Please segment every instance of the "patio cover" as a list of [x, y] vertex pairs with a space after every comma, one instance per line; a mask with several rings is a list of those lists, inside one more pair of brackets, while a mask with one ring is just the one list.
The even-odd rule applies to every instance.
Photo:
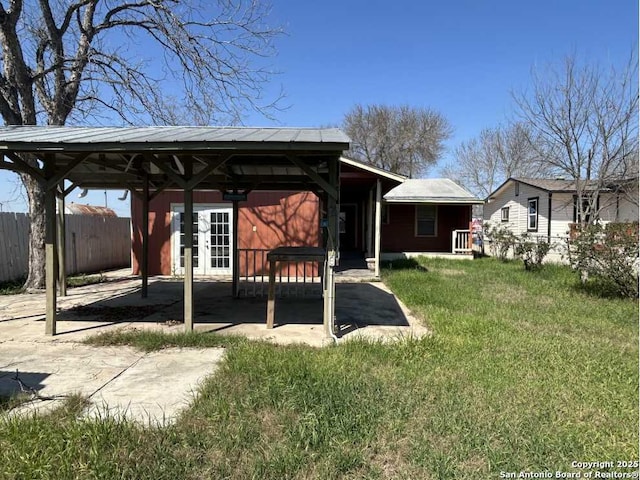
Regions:
[[[63, 217], [56, 228], [56, 196], [59, 202], [75, 187], [129, 189], [143, 200], [143, 217], [148, 221], [148, 202], [164, 189], [184, 191], [185, 214], [188, 219], [193, 211], [193, 190], [215, 190], [245, 193], [255, 189], [313, 191], [323, 198], [327, 207], [328, 234], [324, 294], [324, 322], [326, 335], [332, 335], [334, 308], [333, 268], [337, 261], [339, 235], [337, 225], [339, 206], [339, 157], [349, 146], [349, 138], [338, 129], [294, 128], [190, 127], [84, 127], [8, 126], [0, 128], [0, 168], [30, 174], [45, 187], [47, 301], [46, 334], [56, 334], [56, 291], [58, 275], [56, 254], [63, 255], [64, 248], [56, 252], [56, 243], [65, 244], [59, 235], [63, 232], [64, 204], [60, 210]], [[191, 222], [185, 222], [185, 241], [184, 318], [186, 329], [193, 330], [193, 275]], [[143, 228], [142, 295], [146, 297], [148, 276], [148, 229]], [[23, 160], [29, 156], [38, 160], [35, 167]], [[237, 260], [234, 264], [234, 289], [237, 285]], [[237, 252], [237, 228], [234, 228], [234, 252]], [[235, 222], [239, 200], [233, 200]], [[72, 184], [64, 189], [64, 180]]]

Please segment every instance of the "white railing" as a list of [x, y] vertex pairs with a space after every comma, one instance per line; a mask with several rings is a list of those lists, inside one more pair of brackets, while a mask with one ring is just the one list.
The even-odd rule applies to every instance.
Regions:
[[454, 230], [452, 233], [452, 253], [457, 254], [459, 253], [468, 254], [472, 253], [472, 242], [471, 231], [468, 229], [464, 230]]

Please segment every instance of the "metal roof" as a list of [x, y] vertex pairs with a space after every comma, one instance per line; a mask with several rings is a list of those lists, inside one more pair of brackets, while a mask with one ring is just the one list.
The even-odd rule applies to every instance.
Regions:
[[[8, 126], [0, 128], [0, 168], [48, 176], [47, 181], [58, 181], [64, 178], [77, 186], [85, 188], [120, 188], [141, 189], [147, 177], [152, 190], [167, 188], [181, 188], [188, 183], [202, 189], [243, 189], [314, 190], [318, 187], [327, 187], [328, 166], [349, 148], [349, 138], [338, 128], [305, 128], [187, 127], [108, 127]], [[32, 154], [50, 169], [48, 174], [44, 168], [33, 169], [20, 160], [19, 154]]]
[[326, 146], [332, 149], [346, 150], [350, 140], [342, 131], [336, 128], [277, 128], [170, 126], [132, 127], [79, 127], [57, 126], [0, 126], [0, 150], [25, 151], [35, 148], [39, 150], [58, 149], [63, 145], [68, 151], [83, 150], [82, 146], [101, 146], [110, 150], [125, 149], [129, 150], [172, 149], [176, 148], [206, 150], [216, 148], [232, 149], [237, 148], [247, 148], [251, 145], [255, 148], [265, 148], [287, 144], [302, 148], [307, 145], [316, 149]]
[[76, 202], [71, 202], [64, 205], [68, 213], [78, 215], [105, 216], [103, 217], [117, 217], [115, 211], [110, 208], [106, 207], [75, 203]]
[[434, 203], [467, 204], [482, 204], [483, 201], [475, 197], [469, 192], [451, 180], [442, 179], [408, 179], [384, 195], [384, 199], [389, 203]]

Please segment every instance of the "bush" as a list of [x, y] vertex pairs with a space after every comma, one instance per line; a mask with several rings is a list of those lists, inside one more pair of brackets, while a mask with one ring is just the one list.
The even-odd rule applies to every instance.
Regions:
[[523, 260], [524, 264], [525, 270], [536, 270], [540, 268], [544, 259], [549, 252], [552, 245], [544, 238], [531, 236], [527, 233], [523, 233], [516, 242], [514, 246], [514, 255]]
[[604, 226], [600, 224], [587, 225], [577, 228], [568, 245], [569, 261], [572, 267], [580, 273], [582, 284], [591, 281], [597, 282], [602, 293], [625, 297], [638, 297], [638, 259], [639, 255], [638, 234], [638, 222], [631, 223], [611, 223]]
[[487, 232], [487, 236], [489, 237], [490, 247], [493, 254], [495, 256], [502, 261], [507, 261], [509, 250], [513, 247], [516, 242], [516, 237], [508, 228], [497, 225], [489, 225]]

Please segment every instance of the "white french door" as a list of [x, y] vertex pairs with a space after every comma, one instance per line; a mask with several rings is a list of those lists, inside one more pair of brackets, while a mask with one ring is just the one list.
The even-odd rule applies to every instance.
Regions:
[[[222, 205], [194, 205], [193, 218], [193, 259], [194, 275], [230, 275], [232, 271], [233, 254], [232, 249], [233, 230], [232, 208]], [[184, 204], [172, 205], [172, 258], [173, 272], [180, 275], [184, 274], [184, 263], [185, 227]]]

